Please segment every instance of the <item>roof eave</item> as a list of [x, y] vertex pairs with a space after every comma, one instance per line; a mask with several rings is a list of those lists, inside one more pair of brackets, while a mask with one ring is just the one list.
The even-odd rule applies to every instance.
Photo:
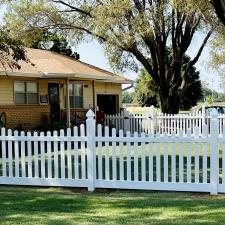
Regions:
[[126, 84], [130, 84], [134, 82], [135, 81], [129, 80], [117, 80], [116, 77], [110, 77], [100, 76], [92, 74], [78, 73], [49, 73], [45, 72], [33, 73], [26, 73], [20, 72], [4, 71], [0, 71], [0, 75], [6, 76], [23, 77], [39, 78], [48, 79], [54, 79], [72, 78], [70, 79], [76, 78], [80, 78], [90, 80], [94, 80], [104, 82], [109, 82]]

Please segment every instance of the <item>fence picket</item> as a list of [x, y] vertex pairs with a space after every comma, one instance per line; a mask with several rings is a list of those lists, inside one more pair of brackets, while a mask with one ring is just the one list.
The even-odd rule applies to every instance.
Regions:
[[[161, 181], [161, 160], [160, 156], [161, 158], [160, 146], [160, 142], [156, 143], [156, 181], [159, 182]], [[158, 132], [156, 135], [156, 138], [160, 138], [160, 134]]]
[[[152, 182], [153, 180], [153, 168], [154, 170], [153, 163], [153, 143], [150, 141], [149, 144], [149, 181]], [[151, 132], [149, 135], [150, 140], [153, 138], [153, 134]]]
[[[78, 142], [76, 141], [74, 141], [74, 169], [75, 179], [78, 179], [79, 177], [79, 169], [78, 154], [79, 154], [78, 147]], [[76, 126], [73, 128], [74, 138], [76, 138], [78, 137], [78, 129]]]
[[[12, 141], [9, 140], [8, 143], [8, 156], [9, 170], [9, 177], [13, 177], [13, 164], [12, 149]], [[12, 136], [12, 131], [10, 128], [8, 131], [8, 135], [9, 137]]]
[[[123, 147], [124, 143], [120, 141], [119, 145], [120, 157], [119, 163], [120, 169], [120, 176], [119, 180], [122, 181], [124, 180], [124, 156]], [[119, 136], [121, 139], [124, 135], [123, 134], [123, 130], [120, 130], [119, 132]]]
[[[194, 144], [195, 160], [194, 158], [195, 166], [195, 183], [199, 183], [199, 144], [197, 143]], [[199, 131], [198, 127], [195, 127], [194, 130], [194, 134], [196, 139], [200, 138], [199, 137], [198, 134], [199, 136]]]
[[[17, 177], [18, 179], [19, 175], [19, 145], [17, 140], [14, 142], [14, 146], [15, 162], [15, 177]], [[14, 131], [14, 137], [17, 139], [18, 137], [18, 131]]]
[[54, 157], [54, 178], [58, 178], [59, 176], [58, 161], [58, 142], [56, 140], [58, 136], [57, 131], [54, 131], [53, 133], [54, 141], [53, 145]]
[[64, 140], [63, 142], [61, 138], [65, 137], [64, 136], [64, 130], [60, 130], [60, 164], [61, 172], [60, 174], [62, 179], [65, 179], [65, 145]]
[[[4, 140], [2, 140], [2, 176], [5, 177], [6, 177], [6, 141]], [[6, 132], [5, 128], [2, 128], [1, 131], [2, 136], [6, 136]]]
[[[48, 159], [47, 163], [48, 167], [47, 165], [48, 169], [48, 178], [52, 178], [52, 166], [51, 151], [51, 143], [49, 140], [47, 143], [47, 155]], [[47, 137], [50, 137], [51, 136], [51, 132], [47, 132]]]
[[[46, 174], [45, 169], [45, 148], [44, 144], [45, 144], [43, 140], [42, 142], [41, 140], [41, 144], [40, 142], [41, 146], [41, 178], [45, 178]], [[44, 132], [41, 132], [40, 135], [41, 139], [42, 137], [44, 141], [44, 137]]]
[[[139, 159], [138, 154], [138, 142], [134, 142], [134, 181], [138, 181], [139, 180], [138, 175], [139, 177], [138, 164], [139, 164], [138, 161], [138, 157]], [[137, 138], [138, 137], [138, 133], [136, 132], [134, 132], [134, 138]]]
[[[223, 143], [222, 146], [222, 183], [225, 184], [225, 143]], [[223, 130], [222, 137], [225, 138], [225, 127], [224, 125]]]
[[[203, 145], [203, 157], [202, 155], [203, 159], [203, 183], [207, 183], [208, 182], [207, 179], [208, 175], [207, 174], [208, 167], [207, 162], [207, 143], [205, 143], [201, 144]], [[205, 140], [207, 138], [208, 134], [208, 128], [206, 124], [203, 124], [202, 129], [202, 136]]]
[[[71, 152], [72, 148], [71, 145], [71, 141], [67, 141], [67, 168], [68, 178], [71, 179], [72, 179], [72, 159]], [[71, 129], [69, 128], [67, 128], [67, 137], [70, 138], [71, 136]]]
[[[190, 142], [188, 142], [187, 145], [187, 182], [190, 183], [192, 182], [192, 175], [191, 160], [191, 156], [192, 146]], [[190, 139], [191, 139], [191, 131], [190, 127], [187, 131], [187, 138]]]
[[[39, 169], [38, 154], [38, 142], [36, 141], [34, 141], [34, 174], [35, 178], [38, 178], [39, 176]], [[37, 138], [38, 136], [37, 132], [34, 132], [34, 138]]]
[[174, 138], [175, 140], [175, 132], [177, 131], [173, 131], [172, 134], [172, 140], [173, 138], [172, 146], [171, 165], [172, 181], [174, 184], [176, 181], [176, 144]]
[[[107, 140], [105, 143], [105, 179], [108, 180], [110, 179], [110, 175], [108, 174], [110, 174], [109, 163], [109, 143]], [[109, 137], [109, 127], [105, 127], [105, 137]]]
[[[113, 139], [112, 141], [112, 178], [113, 180], [117, 180], [117, 157], [116, 153], [117, 155], [116, 148], [116, 143]], [[114, 127], [112, 130], [112, 138], [114, 138], [115, 140], [116, 134], [116, 130]]]
[[[182, 183], [183, 183], [184, 179], [184, 170], [183, 172], [184, 168], [183, 163], [184, 158], [183, 155], [184, 149], [184, 145], [185, 144], [181, 143], [179, 145], [179, 182]], [[179, 136], [179, 137], [183, 137], [184, 136], [182, 131], [180, 129]]]
[[[168, 143], [164, 143], [164, 182], [168, 182], [168, 170], [169, 172], [168, 163], [168, 150], [169, 146], [168, 146], [169, 144]], [[164, 137], [167, 138], [168, 138], [168, 134], [166, 133], [164, 133]]]
[[[86, 177], [86, 157], [85, 142], [83, 141], [81, 141], [81, 175], [82, 179], [85, 179]], [[80, 127], [80, 129], [81, 137], [85, 137], [85, 128], [83, 124]]]
[[[127, 149], [127, 181], [131, 181], [131, 146], [130, 142], [128, 142], [126, 143]], [[128, 138], [130, 138], [130, 131], [127, 131], [126, 136]]]
[[[142, 173], [141, 177], [141, 181], [146, 181], [146, 159], [145, 146], [145, 142], [142, 141], [141, 144], [141, 175]], [[145, 138], [145, 134], [143, 131], [141, 134], [141, 138]]]
[[[28, 164], [27, 162], [28, 172], [28, 177], [31, 178], [32, 176], [32, 150], [31, 141], [28, 141], [27, 144], [27, 158]], [[28, 132], [27, 135], [27, 137], [31, 137], [31, 132]]]
[[[102, 163], [102, 142], [100, 141], [98, 141], [98, 179], [102, 179], [101, 180], [103, 179]], [[99, 123], [97, 127], [98, 137], [101, 138], [102, 136], [102, 125], [100, 124]]]
[[[21, 165], [22, 173], [22, 177], [26, 177], [26, 169], [25, 164], [26, 166], [25, 151], [25, 141], [21, 141]], [[23, 130], [20, 134], [21, 138], [23, 139], [25, 137], [25, 133]]]

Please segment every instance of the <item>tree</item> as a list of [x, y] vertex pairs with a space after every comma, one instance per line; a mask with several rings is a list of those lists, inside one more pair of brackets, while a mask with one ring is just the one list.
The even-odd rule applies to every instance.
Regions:
[[[159, 87], [155, 83], [151, 77], [146, 70], [143, 69], [138, 79], [137, 78], [137, 83], [135, 87], [135, 97], [139, 103], [143, 106], [149, 106], [153, 105], [156, 107], [160, 106], [159, 105], [159, 96], [158, 91]], [[202, 91], [201, 82], [199, 77], [199, 73], [193, 65], [189, 70], [185, 77], [188, 87], [181, 98], [180, 109], [185, 110], [187, 110], [196, 105], [198, 100], [202, 99]], [[190, 61], [190, 56], [189, 58], [186, 54], [184, 57], [184, 63], [181, 71], [185, 71], [186, 67]], [[168, 58], [172, 59], [171, 55], [171, 51], [167, 50]]]
[[225, 27], [225, 0], [210, 0], [210, 1], [212, 4], [215, 10], [215, 12], [218, 17]]
[[9, 67], [11, 69], [15, 68], [20, 69], [20, 65], [18, 63], [19, 60], [29, 61], [26, 56], [25, 51], [20, 41], [11, 37], [9, 32], [4, 30], [0, 28], [0, 63], [2, 67], [6, 69], [7, 68]]
[[135, 90], [135, 99], [142, 107], [145, 106], [149, 107], [152, 105], [156, 107], [159, 107], [159, 98], [157, 94], [157, 88], [152, 78], [149, 74], [145, 69], [142, 69], [138, 78], [136, 81]]
[[56, 33], [51, 32], [45, 29], [33, 29], [26, 31], [27, 32], [23, 34], [23, 42], [24, 46], [37, 49], [43, 49], [56, 52], [76, 59], [79, 60], [80, 56], [77, 52], [74, 52], [65, 37], [59, 35]]
[[[186, 67], [185, 71], [182, 71], [184, 56], [190, 45], [198, 29], [202, 28], [205, 21], [200, 10], [194, 8], [193, 5], [181, 0], [155, 0], [151, 1], [131, 0], [120, 1], [116, 0], [109, 1], [105, 0], [99, 1], [74, 0], [70, 1], [49, 0], [29, 1], [22, 0], [17, 3], [11, 5], [11, 9], [6, 18], [7, 25], [19, 33], [23, 30], [40, 28], [60, 31], [78, 42], [88, 38], [97, 39], [104, 47], [111, 65], [119, 69], [123, 69], [127, 67], [137, 69], [138, 62], [149, 73], [158, 87], [161, 108], [164, 113], [178, 113], [180, 106], [182, 97], [188, 86], [185, 78], [190, 69], [198, 60], [208, 40], [212, 33], [213, 29], [205, 26], [207, 32], [196, 54]], [[166, 53], [168, 47], [172, 48], [172, 60], [168, 60]], [[209, 4], [203, 1], [203, 7], [207, 9]]]
[[122, 95], [122, 103], [132, 103], [134, 100], [134, 92], [132, 92], [124, 91]]

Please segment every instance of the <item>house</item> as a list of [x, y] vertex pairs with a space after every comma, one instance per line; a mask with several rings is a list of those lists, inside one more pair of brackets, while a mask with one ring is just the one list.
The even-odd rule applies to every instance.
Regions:
[[83, 119], [88, 109], [98, 107], [103, 109], [108, 114], [114, 114], [119, 112], [122, 105], [121, 99], [122, 97], [122, 84], [132, 84], [132, 81], [121, 76], [77, 60], [50, 51], [26, 48], [26, 53], [30, 63], [22, 61], [20, 63], [21, 69], [8, 69], [0, 68], [0, 113], [5, 112], [7, 119], [6, 128], [13, 128], [21, 126], [32, 128], [44, 123], [50, 118], [52, 122], [59, 122], [65, 119], [68, 125], [77, 116]]

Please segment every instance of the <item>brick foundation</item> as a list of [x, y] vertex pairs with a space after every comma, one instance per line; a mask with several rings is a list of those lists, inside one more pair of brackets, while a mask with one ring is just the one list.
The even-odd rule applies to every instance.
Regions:
[[46, 105], [11, 105], [0, 106], [0, 113], [3, 112], [7, 113], [6, 114], [7, 120], [6, 128], [10, 128], [14, 129], [16, 127], [21, 126], [25, 129], [31, 129], [37, 126], [45, 123], [49, 121], [50, 106]]

